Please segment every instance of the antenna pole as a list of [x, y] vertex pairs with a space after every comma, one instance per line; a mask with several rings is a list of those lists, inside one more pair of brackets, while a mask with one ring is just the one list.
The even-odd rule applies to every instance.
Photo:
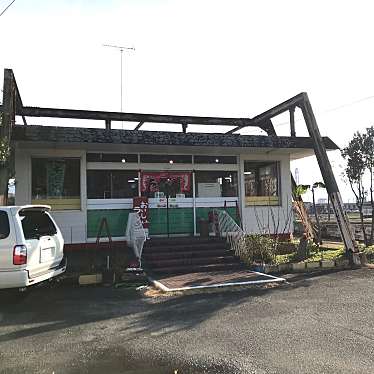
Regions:
[[[103, 44], [104, 47], [108, 47], [115, 48], [120, 51], [120, 111], [123, 112], [123, 59], [123, 54], [124, 50], [131, 50], [135, 51], [135, 48], [133, 47], [118, 46], [116, 45]], [[123, 121], [122, 123], [122, 129], [123, 127]]]

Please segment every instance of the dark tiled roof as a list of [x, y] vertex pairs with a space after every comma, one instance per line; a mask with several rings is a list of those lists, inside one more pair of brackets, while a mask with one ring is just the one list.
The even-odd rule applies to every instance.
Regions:
[[[312, 140], [308, 137], [281, 137], [252, 135], [193, 133], [185, 133], [153, 131], [111, 130], [91, 128], [39, 126], [32, 125], [26, 126], [20, 125], [16, 125], [13, 129], [12, 139], [18, 141], [43, 142], [70, 143], [94, 143], [129, 144], [162, 145], [199, 146], [228, 147], [300, 148], [313, 149]], [[326, 148], [332, 150], [340, 148], [329, 138], [325, 137], [324, 141]]]

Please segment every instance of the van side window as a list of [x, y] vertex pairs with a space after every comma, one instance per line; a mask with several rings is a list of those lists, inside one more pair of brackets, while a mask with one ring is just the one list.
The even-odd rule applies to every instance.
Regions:
[[57, 232], [56, 228], [54, 224], [50, 218], [45, 212], [39, 211], [22, 211], [18, 214], [20, 215], [25, 239], [37, 239], [44, 235], [55, 235]]
[[0, 211], [0, 239], [4, 239], [8, 237], [10, 233], [10, 229], [8, 216], [7, 212], [3, 211]]

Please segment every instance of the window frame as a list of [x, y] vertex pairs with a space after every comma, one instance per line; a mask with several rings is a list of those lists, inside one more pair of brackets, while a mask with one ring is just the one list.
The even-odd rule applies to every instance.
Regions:
[[[243, 167], [243, 178], [244, 188], [243, 190], [245, 207], [261, 206], [264, 207], [278, 206], [278, 207], [282, 206], [281, 173], [281, 160], [244, 160]], [[275, 165], [276, 174], [277, 182], [276, 191], [276, 195], [260, 195], [258, 194], [250, 196], [247, 195], [246, 182], [246, 163], [260, 164], [264, 164], [253, 168], [260, 177], [260, 169], [266, 165], [271, 166]], [[248, 201], [252, 199], [252, 201]]]
[[[104, 199], [102, 200], [125, 199], [132, 199], [139, 196], [139, 189], [138, 170], [130, 169], [88, 169], [86, 172], [86, 188], [87, 200], [93, 200], [97, 199], [99, 200]], [[113, 197], [113, 191], [114, 191], [113, 187], [114, 181], [113, 174], [118, 174], [120, 173], [125, 173], [124, 177], [129, 178], [134, 178], [136, 185], [136, 194], [131, 196], [121, 197]], [[90, 184], [88, 180], [90, 176], [89, 175], [96, 172], [102, 173], [106, 179], [109, 178], [109, 187], [110, 197], [105, 197], [104, 190], [102, 197], [92, 197], [92, 195], [89, 191]], [[135, 176], [128, 176], [125, 174], [132, 174]]]
[[[82, 170], [84, 170], [84, 167], [82, 167], [82, 157], [78, 155], [69, 157], [70, 156], [60, 155], [53, 156], [47, 155], [39, 155], [35, 154], [30, 156], [30, 175], [31, 179], [30, 198], [32, 204], [45, 204], [50, 205], [53, 211], [60, 211], [64, 212], [71, 211], [82, 211]], [[33, 168], [33, 160], [40, 160], [52, 161], [57, 160], [77, 160], [78, 165], [79, 169], [79, 178], [78, 182], [79, 190], [79, 195], [75, 196], [52, 197], [47, 197], [47, 195], [43, 198], [36, 198], [36, 195], [33, 195], [33, 181], [34, 177]], [[66, 201], [68, 205], [74, 205], [72, 207], [65, 208], [58, 205], [60, 204], [54, 204], [54, 202], [59, 200], [62, 202]], [[75, 200], [79, 201], [79, 204], [74, 201]]]

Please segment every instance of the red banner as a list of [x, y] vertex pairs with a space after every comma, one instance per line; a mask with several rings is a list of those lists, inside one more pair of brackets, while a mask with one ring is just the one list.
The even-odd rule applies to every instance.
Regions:
[[148, 198], [146, 197], [134, 197], [133, 200], [133, 207], [134, 211], [138, 212], [139, 215], [144, 228], [148, 228], [149, 224], [149, 207]]
[[154, 192], [159, 192], [159, 185], [162, 180], [171, 180], [173, 183], [178, 182], [180, 183], [180, 193], [191, 192], [191, 172], [141, 172], [141, 193]]

